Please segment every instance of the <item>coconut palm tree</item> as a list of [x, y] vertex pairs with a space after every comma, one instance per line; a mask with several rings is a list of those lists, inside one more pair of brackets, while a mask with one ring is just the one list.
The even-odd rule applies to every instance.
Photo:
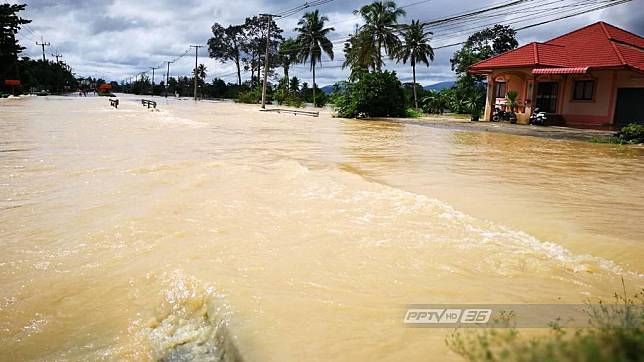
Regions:
[[316, 107], [316, 99], [315, 90], [316, 86], [315, 79], [315, 69], [317, 62], [321, 63], [322, 52], [326, 53], [332, 61], [334, 57], [333, 45], [327, 36], [330, 32], [336, 30], [333, 28], [324, 28], [325, 23], [329, 19], [325, 16], [320, 16], [319, 11], [307, 12], [300, 20], [297, 27], [293, 30], [299, 33], [296, 40], [298, 44], [298, 62], [303, 63], [310, 62], [313, 78], [313, 102]]
[[429, 42], [429, 37], [434, 33], [424, 30], [428, 23], [422, 23], [418, 20], [414, 21], [412, 20], [411, 24], [407, 24], [402, 27], [403, 41], [396, 54], [398, 61], [402, 60], [405, 65], [409, 59], [413, 73], [413, 91], [415, 108], [418, 109], [416, 74], [416, 64], [423, 63], [429, 66], [429, 62], [434, 60], [434, 52]]
[[[400, 40], [398, 36], [398, 18], [407, 14], [403, 9], [398, 7], [394, 1], [376, 1], [371, 4], [363, 6], [359, 10], [355, 10], [353, 14], [362, 16], [365, 23], [360, 29], [360, 32], [364, 33], [364, 37], [360, 37], [367, 40], [370, 44], [362, 44], [361, 48], [367, 52], [375, 52], [377, 60], [375, 66], [379, 72], [382, 66], [382, 50], [392, 58], [400, 44]], [[361, 58], [365, 59], [370, 57], [363, 55]]]
[[297, 56], [298, 46], [297, 41], [291, 38], [287, 38], [280, 46], [279, 51], [279, 59], [284, 71], [284, 81], [286, 85], [286, 91], [289, 92], [289, 86], [288, 88], [289, 78], [289, 70], [291, 65], [297, 61]]

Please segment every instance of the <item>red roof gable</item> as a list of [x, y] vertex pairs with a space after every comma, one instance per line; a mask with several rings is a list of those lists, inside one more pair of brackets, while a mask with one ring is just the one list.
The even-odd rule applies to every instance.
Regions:
[[636, 69], [644, 72], [644, 38], [603, 22], [599, 22], [550, 40], [544, 43], [531, 43], [473, 65], [469, 69], [475, 72], [503, 68], [532, 67], [587, 67], [592, 68], [625, 67]]

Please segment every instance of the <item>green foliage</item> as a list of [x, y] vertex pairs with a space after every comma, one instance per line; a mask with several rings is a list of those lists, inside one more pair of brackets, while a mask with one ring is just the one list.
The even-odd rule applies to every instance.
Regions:
[[401, 44], [400, 38], [398, 36], [399, 32], [398, 19], [406, 15], [406, 11], [398, 7], [394, 1], [374, 1], [373, 3], [364, 6], [359, 9], [354, 11], [354, 15], [360, 15], [365, 23], [360, 27], [359, 36], [353, 37], [354, 43], [348, 48], [355, 54], [347, 54], [347, 59], [352, 59], [358, 61], [350, 66], [355, 66], [370, 67], [375, 70], [380, 70], [383, 64], [382, 55], [383, 49], [386, 54], [393, 58]]
[[414, 108], [407, 108], [405, 111], [406, 114], [405, 117], [410, 118], [418, 118], [422, 116], [422, 113], [418, 111]]
[[20, 70], [20, 78], [22, 82], [21, 90], [25, 93], [31, 90], [46, 90], [52, 93], [59, 93], [75, 91], [77, 87], [77, 81], [74, 77], [69, 67], [61, 63], [47, 62], [40, 60], [33, 60], [24, 58], [17, 63]]
[[593, 143], [618, 144], [640, 144], [644, 143], [644, 125], [639, 124], [635, 123], [631, 123], [624, 127], [618, 132], [614, 136], [604, 137], [594, 137], [589, 141]]
[[299, 108], [303, 107], [304, 103], [301, 97], [296, 93], [287, 92], [284, 88], [280, 88], [275, 92], [274, 97], [275, 101], [280, 105], [286, 105], [290, 107]]
[[[25, 48], [19, 45], [16, 39], [16, 35], [22, 26], [31, 22], [31, 20], [27, 20], [20, 17], [18, 13], [24, 11], [27, 5], [17, 5], [5, 3], [0, 5], [0, 89], [3, 89], [5, 79], [19, 79], [19, 69], [17, 66], [17, 60], [18, 56]], [[7, 91], [11, 88], [6, 88]]]
[[427, 96], [421, 99], [422, 108], [425, 113], [436, 114], [443, 114], [445, 109], [448, 108], [449, 97], [448, 90], [444, 89], [440, 91], [429, 90]]
[[349, 86], [340, 94], [334, 96], [336, 110], [339, 117], [347, 118], [366, 117], [402, 117], [406, 116], [406, 110], [404, 104], [404, 94], [401, 83], [398, 79], [395, 72], [385, 71], [384, 72], [376, 71], [364, 75], [358, 82]]
[[625, 143], [635, 144], [640, 143], [644, 143], [644, 125], [641, 124], [631, 123], [621, 129], [618, 134], [617, 137]]
[[518, 99], [519, 93], [516, 91], [508, 91], [506, 95], [506, 105], [513, 111], [515, 111], [518, 106]]
[[406, 64], [409, 60], [412, 67], [413, 79], [413, 103], [415, 108], [418, 109], [418, 94], [416, 80], [416, 65], [419, 63], [429, 66], [429, 62], [434, 60], [434, 53], [433, 49], [429, 43], [429, 37], [434, 33], [424, 30], [428, 23], [422, 23], [418, 20], [412, 20], [411, 24], [406, 24], [402, 26], [403, 32], [403, 41], [400, 46], [396, 51], [396, 58]]
[[334, 28], [325, 28], [325, 23], [329, 19], [325, 16], [320, 16], [319, 10], [314, 10], [316, 11], [305, 13], [298, 23], [298, 27], [294, 29], [298, 34], [296, 41], [299, 47], [297, 55], [297, 60], [301, 63], [309, 63], [312, 71], [313, 80], [312, 99], [315, 106], [324, 104], [326, 100], [323, 94], [320, 94], [320, 100], [316, 99], [316, 94], [318, 89], [315, 80], [316, 76], [315, 72], [316, 64], [321, 63], [322, 53], [325, 53], [332, 61], [334, 57], [332, 42], [328, 38], [329, 33], [335, 30]]
[[457, 73], [457, 82], [455, 86], [455, 92], [450, 102], [452, 111], [456, 113], [465, 113], [469, 112], [471, 107], [467, 107], [468, 99], [476, 98], [475, 94], [485, 89], [483, 83], [484, 77], [479, 75], [473, 75], [468, 73], [469, 66], [502, 53], [514, 49], [519, 45], [516, 39], [516, 31], [509, 27], [497, 24], [491, 28], [484, 29], [470, 36], [462, 48], [455, 52], [451, 60], [452, 69]]
[[[620, 361], [641, 361], [644, 354], [644, 289], [632, 298], [616, 295], [614, 305], [601, 304], [589, 310], [588, 315], [592, 328], [578, 329], [571, 331], [564, 330], [555, 321], [551, 325], [550, 334], [529, 339], [522, 336], [516, 328], [496, 329], [489, 329], [478, 333], [473, 331], [468, 333], [457, 330], [447, 337], [446, 342], [449, 348], [469, 361], [493, 361], [497, 362], [508, 361], [555, 361], [570, 362], [593, 361], [599, 362]], [[511, 315], [506, 315], [499, 321], [509, 326], [512, 321]]]
[[240, 103], [253, 104], [257, 104], [261, 102], [262, 96], [262, 89], [258, 87], [248, 91], [241, 92], [239, 93], [237, 101]]
[[208, 40], [209, 57], [220, 60], [222, 63], [226, 61], [233, 61], [236, 66], [238, 74], [238, 84], [240, 87], [242, 83], [240, 74], [241, 68], [241, 57], [240, 48], [244, 41], [244, 28], [240, 25], [231, 25], [225, 28], [216, 22], [211, 29], [213, 34], [212, 38]]

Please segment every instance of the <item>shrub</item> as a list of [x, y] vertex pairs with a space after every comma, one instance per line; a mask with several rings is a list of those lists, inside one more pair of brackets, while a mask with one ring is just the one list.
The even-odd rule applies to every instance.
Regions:
[[635, 144], [640, 143], [644, 143], [644, 125], [632, 123], [624, 127], [618, 132], [617, 137], [625, 143]]
[[247, 91], [240, 92], [238, 95], [238, 102], [240, 103], [253, 104], [257, 104], [261, 102], [262, 96], [262, 92], [261, 88], [257, 88]]
[[347, 118], [366, 117], [402, 117], [406, 116], [405, 102], [404, 94], [401, 83], [398, 79], [395, 72], [385, 71], [377, 71], [363, 74], [357, 82], [346, 88], [343, 93], [334, 97], [336, 110], [339, 117]]
[[406, 111], [406, 117], [409, 118], [418, 118], [422, 116], [422, 113], [418, 111], [414, 108], [407, 108]]

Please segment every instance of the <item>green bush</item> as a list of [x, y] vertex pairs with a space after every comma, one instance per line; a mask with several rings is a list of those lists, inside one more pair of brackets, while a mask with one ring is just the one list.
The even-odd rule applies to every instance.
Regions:
[[401, 83], [398, 79], [395, 72], [385, 71], [383, 72], [377, 71], [363, 74], [358, 81], [345, 89], [341, 94], [334, 96], [336, 110], [339, 117], [347, 118], [368, 117], [406, 117], [405, 101], [404, 94]]
[[422, 113], [414, 108], [407, 108], [406, 111], [406, 117], [409, 118], [418, 118], [422, 116]]
[[635, 144], [640, 143], [644, 143], [644, 125], [633, 123], [631, 123], [620, 130], [617, 136], [620, 139], [625, 143]]
[[253, 104], [257, 104], [261, 102], [262, 96], [262, 92], [261, 88], [257, 88], [247, 91], [240, 92], [238, 95], [238, 102], [240, 103]]

